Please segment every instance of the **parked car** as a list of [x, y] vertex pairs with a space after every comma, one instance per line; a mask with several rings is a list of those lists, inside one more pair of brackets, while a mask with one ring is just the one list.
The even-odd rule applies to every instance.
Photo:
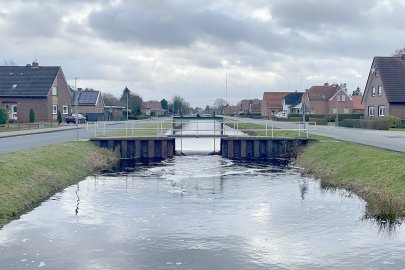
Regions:
[[282, 111], [281, 111], [275, 114], [276, 119], [277, 118], [288, 118], [288, 116], [286, 112]]
[[[76, 116], [76, 114], [72, 114], [68, 116], [67, 115], [66, 120], [65, 118], [67, 124], [72, 123], [77, 123], [75, 122]], [[82, 114], [78, 114], [77, 120], [78, 118], [78, 123], [85, 123], [86, 121], [86, 116], [85, 118]]]

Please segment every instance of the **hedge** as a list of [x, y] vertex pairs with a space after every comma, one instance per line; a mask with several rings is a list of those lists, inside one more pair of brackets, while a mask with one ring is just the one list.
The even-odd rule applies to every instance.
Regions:
[[388, 130], [390, 127], [390, 122], [386, 120], [382, 119], [371, 120], [359, 119], [345, 119], [340, 122], [340, 125], [344, 127], [355, 128], [371, 129], [382, 130]]

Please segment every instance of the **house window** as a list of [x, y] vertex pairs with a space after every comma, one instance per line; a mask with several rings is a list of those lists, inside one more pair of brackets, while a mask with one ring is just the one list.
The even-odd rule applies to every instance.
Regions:
[[376, 89], [373, 85], [372, 90], [372, 96], [376, 96]]
[[56, 115], [57, 114], [57, 110], [58, 106], [57, 105], [53, 105], [53, 115]]
[[378, 115], [381, 116], [385, 116], [385, 106], [379, 106], [378, 109]]
[[68, 106], [64, 105], [63, 108], [63, 114], [68, 114]]
[[344, 113], [347, 114], [349, 113], [349, 108], [345, 107], [344, 109]]
[[333, 112], [331, 113], [336, 114], [337, 112], [336, 108], [333, 108]]
[[55, 96], [57, 95], [57, 87], [56, 86], [52, 86], [52, 95]]
[[341, 97], [341, 101], [344, 102], [345, 102], [345, 95], [342, 95]]
[[377, 92], [378, 96], [381, 96], [382, 94], [382, 87], [380, 86], [378, 86], [378, 91]]
[[374, 107], [373, 106], [369, 106], [368, 109], [368, 115], [370, 116], [374, 116]]
[[341, 101], [341, 99], [340, 95], [337, 95], [337, 101]]

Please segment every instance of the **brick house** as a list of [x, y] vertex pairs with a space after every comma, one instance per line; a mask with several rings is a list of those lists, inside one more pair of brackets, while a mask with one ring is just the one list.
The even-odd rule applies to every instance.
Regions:
[[35, 115], [36, 121], [41, 121], [52, 122], [57, 120], [57, 113], [59, 110], [62, 114], [67, 115], [71, 108], [71, 97], [69, 91], [69, 87], [67, 83], [61, 67], [57, 66], [39, 66], [38, 62], [33, 62], [32, 65], [20, 66], [0, 66], [0, 107], [6, 108], [9, 113], [9, 118], [21, 122], [29, 122], [29, 115], [30, 109], [33, 109]]
[[295, 93], [290, 93], [284, 97], [282, 101], [283, 109], [284, 112], [288, 114], [287, 115], [292, 113], [294, 114], [301, 113], [302, 107], [302, 99], [303, 93], [297, 92], [293, 92]]
[[345, 91], [341, 89], [337, 90], [336, 86], [330, 86], [327, 82], [322, 86], [313, 86], [305, 91], [305, 97], [304, 102], [309, 111], [308, 114], [348, 114], [353, 112], [353, 100], [351, 96]]
[[143, 104], [142, 105], [144, 114], [148, 116], [160, 116], [164, 114], [164, 110], [162, 108], [161, 103], [160, 101], [152, 100], [151, 101], [143, 102]]
[[365, 116], [370, 119], [387, 115], [393, 115], [398, 117], [401, 119], [405, 119], [405, 54], [400, 57], [374, 57], [363, 96], [362, 101], [365, 111]]
[[[103, 97], [100, 91], [92, 90], [85, 90], [83, 91], [79, 88], [77, 92], [72, 91], [72, 103], [73, 105], [77, 104], [75, 102], [77, 95], [79, 95], [78, 102], [78, 112], [82, 114], [95, 113], [104, 113], [104, 108], [105, 106]], [[75, 113], [75, 108], [72, 108], [71, 112]]]
[[361, 102], [362, 100], [362, 96], [352, 96], [353, 102], [353, 113], [364, 114], [364, 106]]
[[262, 117], [269, 118], [273, 115], [283, 110], [282, 100], [291, 92], [264, 92], [263, 95], [263, 99], [261, 105], [261, 113]]

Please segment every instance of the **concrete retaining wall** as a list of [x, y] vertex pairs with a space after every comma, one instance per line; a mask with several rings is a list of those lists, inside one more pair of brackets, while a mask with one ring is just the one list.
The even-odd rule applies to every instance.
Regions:
[[296, 158], [298, 151], [312, 141], [315, 141], [312, 139], [266, 138], [246, 137], [242, 138], [229, 137], [221, 139], [221, 154], [224, 158], [244, 160], [261, 160], [284, 159]]
[[106, 148], [110, 149], [114, 151], [119, 151], [121, 159], [126, 159], [131, 160], [135, 162], [148, 162], [159, 161], [164, 159], [173, 157], [175, 153], [175, 138], [159, 137], [153, 137], [133, 138], [129, 137], [127, 138], [95, 138], [89, 139], [94, 142], [100, 147]]

